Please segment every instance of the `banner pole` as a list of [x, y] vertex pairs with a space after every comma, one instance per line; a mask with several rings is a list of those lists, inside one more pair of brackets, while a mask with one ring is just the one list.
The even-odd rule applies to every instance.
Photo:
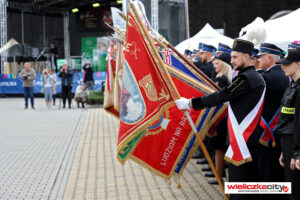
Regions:
[[[167, 78], [169, 83], [170, 83], [173, 90], [178, 100], [180, 97], [180, 95], [169, 74], [162, 60], [161, 59], [159, 54], [154, 44], [142, 22], [134, 5], [131, 2], [130, 7], [131, 7], [141, 26], [146, 37], [150, 44], [150, 45], [154, 52]], [[224, 195], [226, 199], [226, 200], [230, 200], [229, 199], [228, 195], [224, 193], [224, 187], [223, 183], [217, 173], [216, 169], [210, 156], [202, 140], [202, 139], [197, 131], [197, 130], [189, 114], [187, 111], [184, 111], [185, 114], [196, 136], [198, 142], [202, 149], [205, 156], [206, 157], [211, 168]]]

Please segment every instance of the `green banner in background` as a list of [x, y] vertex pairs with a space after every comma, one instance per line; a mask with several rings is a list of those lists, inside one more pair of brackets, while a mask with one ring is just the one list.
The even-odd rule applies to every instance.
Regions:
[[92, 66], [95, 72], [96, 71], [106, 71], [107, 64], [106, 63], [106, 58], [107, 54], [104, 50], [100, 48], [100, 45], [103, 43], [107, 44], [106, 39], [105, 41], [103, 37], [83, 37], [81, 43], [82, 41], [82, 47], [81, 51], [82, 57], [82, 63], [81, 61], [82, 66], [88, 61], [90, 60], [92, 62]]
[[[79, 58], [75, 58], [77, 59], [71, 59], [71, 66], [69, 66], [73, 69], [80, 70], [81, 72], [81, 59]], [[57, 65], [59, 70], [62, 66], [62, 65], [66, 63], [66, 60], [64, 59], [57, 59]]]

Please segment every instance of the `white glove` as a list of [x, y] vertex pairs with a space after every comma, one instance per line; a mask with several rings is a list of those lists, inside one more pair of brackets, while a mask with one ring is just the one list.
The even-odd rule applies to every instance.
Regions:
[[178, 109], [182, 110], [186, 109], [190, 109], [189, 102], [190, 100], [183, 97], [179, 98], [181, 99], [175, 100], [176, 106], [177, 104]]

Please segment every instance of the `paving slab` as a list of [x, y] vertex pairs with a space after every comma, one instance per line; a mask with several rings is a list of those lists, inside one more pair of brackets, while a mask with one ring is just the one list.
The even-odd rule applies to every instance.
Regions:
[[50, 199], [82, 200], [115, 199], [140, 199], [144, 200], [151, 199], [197, 199], [218, 200], [224, 198], [218, 186], [213, 186], [208, 184], [203, 172], [199, 169], [203, 167], [195, 164], [196, 160], [190, 161], [181, 178], [181, 189], [177, 189], [176, 180], [172, 180], [170, 185], [163, 179], [154, 175], [134, 162], [129, 160], [123, 166], [116, 160], [116, 145], [119, 123], [117, 119], [100, 108], [95, 108], [88, 106], [84, 109], [58, 109], [58, 105], [48, 110], [42, 98], [35, 98], [35, 110], [30, 109], [24, 110], [24, 98], [0, 98], [0, 199], [19, 200], [39, 199], [43, 200]]
[[69, 169], [72, 163], [74, 152], [77, 146], [78, 139], [81, 133], [81, 127], [83, 124], [87, 110], [79, 109], [60, 109], [56, 106], [50, 109], [46, 108], [43, 98], [35, 98], [35, 109], [24, 109], [24, 102], [23, 98], [0, 98], [0, 157], [1, 163], [0, 178], [0, 198], [13, 199], [61, 199], [64, 192], [65, 183], [69, 174]]
[[107, 113], [102, 109], [88, 109], [82, 131], [75, 154], [64, 196], [64, 200], [99, 199], [140, 199], [144, 200], [149, 199], [189, 199], [218, 200], [224, 198], [218, 186], [213, 186], [208, 184], [203, 172], [199, 169], [203, 166], [196, 165], [196, 160], [190, 161], [181, 178], [180, 182], [182, 187], [178, 189], [175, 180], [172, 180], [172, 184], [168, 185], [167, 181], [154, 175], [134, 162], [129, 160], [123, 166], [116, 160], [116, 145], [119, 123], [117, 119], [111, 115]]

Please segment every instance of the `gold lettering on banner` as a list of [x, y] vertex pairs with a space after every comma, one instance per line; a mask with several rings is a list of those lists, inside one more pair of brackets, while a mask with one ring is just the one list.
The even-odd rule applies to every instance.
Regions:
[[129, 50], [132, 45], [133, 44], [127, 43], [126, 46], [125, 50], [126, 52], [130, 52], [130, 50]]
[[159, 99], [157, 93], [157, 91], [152, 78], [151, 74], [148, 74], [139, 81], [139, 84], [142, 88], [143, 86], [144, 92], [145, 90], [146, 95], [150, 101], [158, 101]]
[[137, 43], [133, 41], [132, 43], [127, 43], [126, 46], [125, 51], [129, 53], [129, 54], [134, 56], [136, 61], [138, 58], [137, 52], [140, 52], [141, 51], [139, 47], [138, 49]]

